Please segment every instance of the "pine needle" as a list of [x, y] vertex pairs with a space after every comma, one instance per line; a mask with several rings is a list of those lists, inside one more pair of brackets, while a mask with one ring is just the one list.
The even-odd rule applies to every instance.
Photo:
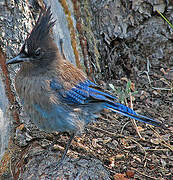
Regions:
[[170, 25], [173, 30], [173, 26], [165, 16], [158, 10], [156, 10], [161, 17]]

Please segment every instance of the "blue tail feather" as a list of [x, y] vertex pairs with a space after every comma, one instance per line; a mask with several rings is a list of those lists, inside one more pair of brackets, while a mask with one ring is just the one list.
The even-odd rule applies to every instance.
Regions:
[[106, 108], [112, 110], [112, 111], [120, 114], [134, 119], [148, 124], [159, 127], [163, 126], [161, 122], [160, 124], [160, 122], [148, 117], [140, 115], [141, 114], [138, 114], [134, 111], [128, 107], [122, 104], [114, 102], [110, 103], [106, 103], [105, 109]]

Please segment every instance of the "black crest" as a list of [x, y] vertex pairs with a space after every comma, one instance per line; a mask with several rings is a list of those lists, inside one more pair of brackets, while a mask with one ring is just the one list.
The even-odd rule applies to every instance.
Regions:
[[34, 27], [29, 36], [26, 40], [25, 47], [27, 50], [27, 51], [31, 52], [32, 51], [40, 46], [42, 42], [48, 40], [49, 37], [50, 39], [50, 29], [54, 26], [55, 22], [54, 20], [53, 22], [52, 14], [49, 6], [47, 9], [45, 8], [41, 11], [38, 19]]
[[49, 35], [50, 29], [54, 26], [55, 22], [56, 21], [52, 21], [53, 17], [52, 19], [52, 14], [50, 8], [50, 6], [47, 10], [46, 8], [42, 10], [36, 23], [36, 24], [33, 29], [29, 37], [29, 39], [36, 38], [38, 41], [43, 39], [47, 36]]

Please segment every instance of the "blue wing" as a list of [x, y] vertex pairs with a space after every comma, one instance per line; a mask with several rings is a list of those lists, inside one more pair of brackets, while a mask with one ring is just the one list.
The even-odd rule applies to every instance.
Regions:
[[80, 83], [70, 90], [66, 91], [59, 84], [54, 81], [52, 81], [50, 85], [52, 89], [56, 91], [62, 99], [66, 103], [70, 105], [89, 105], [95, 103], [95, 107], [98, 104], [102, 103], [104, 104], [103, 108], [106, 108], [123, 115], [128, 117], [133, 118], [139, 121], [156, 126], [161, 126], [163, 125], [159, 122], [155, 120], [145, 116], [138, 114], [134, 111], [128, 107], [124, 105], [117, 102], [116, 101], [117, 98], [110, 94], [109, 92], [105, 91], [89, 80], [84, 81]]
[[81, 82], [75, 86], [75, 87], [68, 91], [64, 91], [62, 90], [62, 86], [59, 85], [59, 83], [57, 83], [54, 81], [52, 81], [50, 85], [53, 90], [55, 90], [61, 94], [59, 95], [62, 95], [64, 100], [65, 100], [67, 104], [87, 104], [93, 102], [101, 102], [109, 100], [115, 101], [113, 100], [117, 99], [117, 98], [111, 95], [107, 92], [105, 92], [99, 87], [94, 83], [89, 80], [84, 81], [86, 82]]

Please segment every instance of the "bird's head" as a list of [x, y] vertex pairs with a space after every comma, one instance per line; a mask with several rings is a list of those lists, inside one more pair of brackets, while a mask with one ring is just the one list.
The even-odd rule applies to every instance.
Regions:
[[54, 26], [55, 22], [56, 21], [52, 21], [52, 15], [49, 7], [42, 10], [36, 23], [33, 29], [28, 37], [25, 41], [24, 45], [23, 45], [19, 54], [15, 57], [9, 60], [8, 60], [6, 64], [25, 63], [35, 64], [36, 65], [43, 64], [47, 64], [51, 62], [52, 60], [56, 58], [57, 47], [53, 41], [50, 31], [53, 26]]

